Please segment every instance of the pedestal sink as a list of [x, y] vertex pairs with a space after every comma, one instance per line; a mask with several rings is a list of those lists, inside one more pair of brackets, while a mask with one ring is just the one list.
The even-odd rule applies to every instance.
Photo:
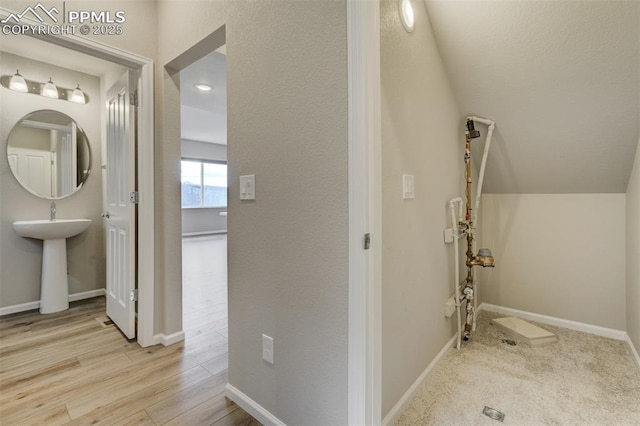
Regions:
[[62, 311], [68, 309], [67, 257], [66, 244], [66, 239], [79, 234], [88, 228], [91, 223], [91, 219], [66, 219], [62, 220], [46, 220], [18, 221], [13, 223], [14, 228], [19, 236], [43, 240], [43, 252], [40, 305], [40, 312], [44, 314]]

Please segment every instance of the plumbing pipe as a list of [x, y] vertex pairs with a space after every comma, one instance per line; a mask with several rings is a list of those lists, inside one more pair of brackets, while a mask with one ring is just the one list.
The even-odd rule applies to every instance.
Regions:
[[491, 120], [475, 116], [471, 116], [466, 118], [472, 120], [475, 122], [479, 122], [488, 126], [488, 130], [487, 135], [485, 139], [485, 143], [484, 150], [479, 173], [479, 177], [476, 197], [473, 216], [473, 224], [477, 227], [477, 218], [479, 207], [485, 171], [488, 154], [491, 143], [492, 135], [495, 128], [495, 122]]
[[[473, 223], [477, 228], [477, 217], [478, 215], [484, 177], [487, 159], [491, 143], [493, 132], [495, 128], [495, 122], [491, 120], [475, 116], [467, 117], [475, 122], [479, 122], [488, 126], [488, 130], [485, 142], [484, 150], [479, 173], [479, 177], [476, 197], [473, 215]], [[477, 303], [478, 299], [477, 294], [477, 280], [473, 280], [472, 284], [474, 295], [473, 302], [474, 308], [474, 312], [477, 312]], [[473, 315], [472, 331], [475, 331], [477, 326], [476, 315]]]
[[459, 218], [456, 217], [455, 204], [459, 202], [459, 213], [461, 217], [463, 199], [459, 197], [449, 201], [449, 206], [453, 228], [454, 240], [454, 264], [455, 302], [457, 318], [457, 329], [456, 348], [460, 350], [461, 344], [461, 318], [460, 309], [461, 303], [460, 291], [459, 262], [459, 245], [458, 241], [461, 235], [459, 235]]

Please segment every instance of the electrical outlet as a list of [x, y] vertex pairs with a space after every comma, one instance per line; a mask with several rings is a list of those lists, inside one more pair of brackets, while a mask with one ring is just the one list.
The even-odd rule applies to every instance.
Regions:
[[273, 365], [274, 363], [274, 339], [271, 337], [264, 334], [262, 336], [262, 356], [263, 360]]

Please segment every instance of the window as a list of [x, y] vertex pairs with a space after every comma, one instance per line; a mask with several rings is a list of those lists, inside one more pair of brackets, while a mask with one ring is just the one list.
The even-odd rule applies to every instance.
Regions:
[[199, 207], [227, 207], [227, 164], [213, 162], [202, 160], [181, 160], [181, 178], [182, 208]]

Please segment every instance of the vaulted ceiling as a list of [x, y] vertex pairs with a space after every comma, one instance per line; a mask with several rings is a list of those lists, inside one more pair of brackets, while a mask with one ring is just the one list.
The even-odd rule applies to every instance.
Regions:
[[[562, 0], [550, 1], [426, 0], [427, 9], [442, 58], [446, 66], [461, 113], [487, 117], [497, 122], [487, 166], [483, 191], [497, 193], [622, 193], [626, 190], [639, 137], [640, 109], [640, 1], [580, 1]], [[474, 157], [480, 159], [482, 142], [475, 142]], [[482, 141], [487, 128], [477, 125], [483, 134]]]

